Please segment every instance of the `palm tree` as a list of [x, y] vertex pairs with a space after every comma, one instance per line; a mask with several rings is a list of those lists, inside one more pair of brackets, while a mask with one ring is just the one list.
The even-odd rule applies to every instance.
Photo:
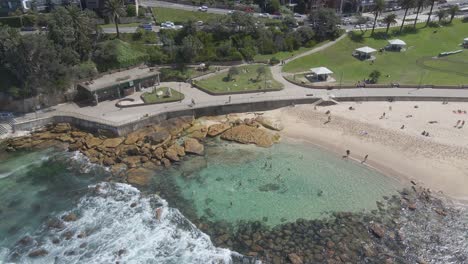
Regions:
[[448, 12], [450, 15], [450, 22], [451, 24], [456, 14], [460, 9], [458, 5], [453, 5], [449, 8]]
[[373, 11], [375, 16], [372, 30], [371, 35], [375, 34], [374, 33], [374, 31], [377, 21], [377, 19], [380, 13], [384, 10], [385, 6], [385, 1], [383, 0], [376, 0], [374, 3]]
[[426, 27], [427, 27], [431, 20], [430, 21], [433, 10], [433, 8], [435, 4], [435, 2], [438, 0], [429, 0], [431, 4], [430, 11], [429, 10], [428, 18], [426, 23]]
[[400, 32], [402, 32], [406, 18], [408, 10], [413, 7], [414, 7], [414, 0], [399, 0], [400, 4], [405, 10], [404, 16], [402, 22], [400, 29]]
[[436, 14], [438, 18], [438, 22], [440, 23], [442, 19], [443, 19], [448, 16], [448, 14], [446, 10], [441, 10], [443, 9], [439, 10], [438, 10]]
[[390, 25], [395, 24], [397, 23], [396, 18], [397, 18], [396, 14], [392, 13], [390, 14], [389, 14], [383, 18], [383, 22], [386, 23], [387, 27], [386, 28], [386, 35], [388, 35], [388, 33]]
[[106, 0], [105, 5], [104, 12], [112, 19], [115, 24], [117, 36], [118, 39], [120, 36], [119, 30], [118, 28], [118, 24], [120, 16], [123, 16], [126, 12], [123, 0]]
[[416, 28], [416, 26], [418, 19], [419, 14], [422, 8], [426, 5], [427, 1], [428, 0], [416, 0], [417, 11], [416, 12], [416, 17], [414, 21], [414, 28]]

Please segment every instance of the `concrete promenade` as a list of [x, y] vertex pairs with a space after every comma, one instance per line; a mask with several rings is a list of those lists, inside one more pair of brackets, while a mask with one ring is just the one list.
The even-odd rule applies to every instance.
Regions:
[[[277, 101], [277, 107], [281, 107], [288, 103], [292, 104], [301, 103], [310, 103], [317, 100], [330, 98], [340, 101], [379, 101], [384, 100], [445, 101], [468, 101], [468, 89], [399, 88], [368, 88], [334, 89], [330, 90], [306, 88], [293, 84], [283, 78], [281, 64], [271, 67], [273, 78], [284, 85], [284, 90], [265, 93], [261, 92], [242, 94], [213, 96], [192, 87], [187, 83], [171, 82], [161, 83], [161, 86], [168, 87], [181, 92], [185, 95], [185, 99], [180, 102], [176, 102], [127, 108], [119, 108], [115, 106], [118, 100], [100, 102], [98, 106], [91, 106], [81, 107], [74, 103], [70, 103], [54, 106], [46, 112], [36, 113], [30, 113], [15, 120], [17, 124], [31, 123], [30, 128], [41, 125], [45, 122], [39, 122], [36, 126], [32, 120], [45, 119], [55, 116], [66, 116], [115, 127], [167, 113], [205, 109], [211, 109], [212, 114], [216, 114], [213, 110], [217, 107], [236, 111], [236, 105], [238, 111], [255, 109], [255, 104], [263, 104], [268, 103], [268, 108], [274, 108]], [[291, 60], [317, 52], [331, 46], [342, 38], [333, 41], [290, 59]], [[130, 97], [139, 97], [138, 93]], [[192, 106], [192, 100], [196, 102]], [[245, 105], [251, 105], [247, 109]], [[210, 114], [209, 111], [202, 114]]]

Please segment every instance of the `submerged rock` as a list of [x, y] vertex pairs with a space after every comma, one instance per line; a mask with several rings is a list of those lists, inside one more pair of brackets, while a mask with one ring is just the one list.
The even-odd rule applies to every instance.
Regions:
[[272, 135], [266, 131], [258, 128], [246, 125], [240, 125], [232, 128], [224, 132], [221, 136], [221, 138], [226, 140], [233, 141], [244, 144], [255, 144], [261, 147], [269, 147], [273, 145], [274, 139]]
[[152, 172], [151, 171], [144, 168], [134, 168], [127, 171], [127, 182], [133, 185], [139, 186], [143, 187], [149, 185], [152, 176]]
[[383, 238], [385, 234], [385, 229], [380, 225], [376, 223], [371, 223], [371, 224], [369, 228], [374, 235], [379, 238]]
[[193, 138], [186, 138], [184, 142], [184, 144], [185, 152], [199, 155], [203, 155], [204, 153], [204, 146], [197, 140]]
[[32, 251], [28, 254], [29, 257], [34, 258], [44, 256], [48, 254], [49, 252], [46, 250], [42, 248], [39, 248], [41, 249], [37, 249]]

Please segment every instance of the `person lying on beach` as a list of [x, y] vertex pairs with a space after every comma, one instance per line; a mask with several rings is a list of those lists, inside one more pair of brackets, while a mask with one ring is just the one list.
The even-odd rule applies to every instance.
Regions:
[[414, 116], [411, 115], [407, 115], [406, 118], [410, 118]]
[[456, 124], [456, 125], [453, 126], [455, 127], [453, 128], [458, 127], [461, 122], [461, 120], [458, 120]]
[[463, 120], [461, 124], [458, 128], [459, 129], [463, 128], [465, 123], [465, 120]]

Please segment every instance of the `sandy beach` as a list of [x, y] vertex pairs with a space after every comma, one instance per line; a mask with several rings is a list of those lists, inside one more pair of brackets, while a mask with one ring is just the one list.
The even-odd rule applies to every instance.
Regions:
[[[360, 103], [350, 102], [331, 106], [315, 107], [311, 105], [299, 105], [267, 112], [265, 116], [280, 119], [286, 128], [281, 132], [285, 140], [303, 140], [323, 147], [344, 156], [349, 149], [351, 158], [361, 162], [367, 154], [368, 158], [364, 164], [378, 170], [387, 175], [405, 182], [412, 180], [434, 191], [440, 192], [464, 203], [468, 202], [468, 115], [463, 111], [468, 111], [468, 103], [414, 102], [370, 102]], [[422, 136], [423, 131], [428, 132], [430, 136]], [[467, 123], [462, 127], [463, 120]], [[325, 113], [330, 110], [330, 115]], [[331, 121], [327, 122], [329, 116]]]

